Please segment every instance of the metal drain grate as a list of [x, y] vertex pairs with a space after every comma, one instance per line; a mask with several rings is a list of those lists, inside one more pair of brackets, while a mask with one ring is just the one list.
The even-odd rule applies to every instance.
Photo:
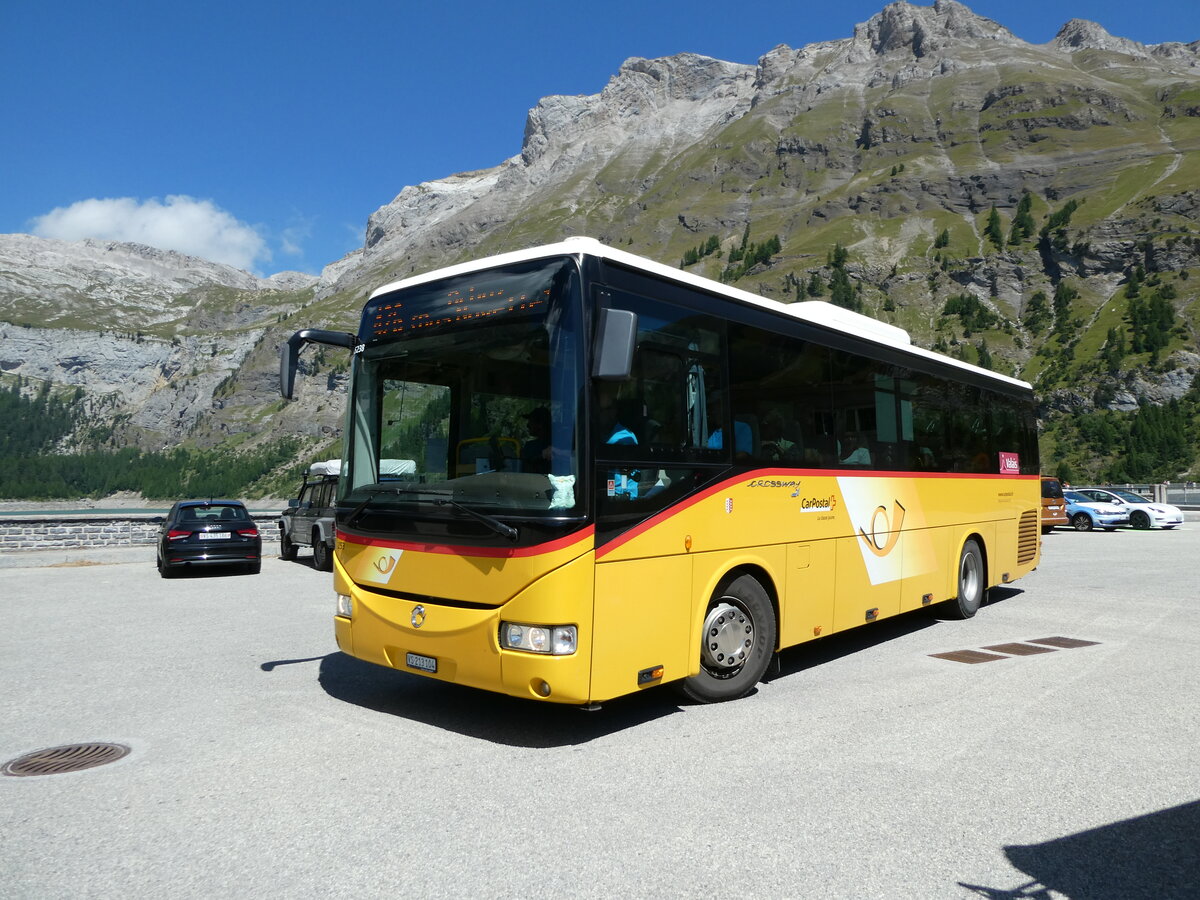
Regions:
[[1013, 642], [1001, 644], [986, 646], [982, 649], [989, 651], [1016, 656], [1024, 656], [1033, 655], [1044, 653], [1054, 652], [1053, 647], [1041, 646], [1036, 646], [1032, 644]]
[[963, 650], [943, 653], [929, 654], [933, 657], [959, 662], [971, 664], [975, 664], [1008, 658], [1006, 656], [972, 650]]
[[1072, 649], [1098, 645], [1095, 641], [1056, 636], [1022, 642], [1013, 642], [984, 646], [982, 650], [968, 649], [949, 652], [929, 654], [931, 657], [969, 664], [976, 664], [1015, 657], [1028, 656], [1054, 652], [1059, 649]]
[[36, 776], [58, 774], [78, 771], [107, 764], [118, 760], [132, 752], [130, 747], [120, 744], [102, 742], [65, 745], [36, 751], [6, 762], [2, 768], [3, 775], [18, 776]]
[[1033, 640], [1030, 643], [1046, 645], [1066, 649], [1071, 649], [1089, 646], [1095, 646], [1098, 642], [1090, 641], [1058, 636], [1060, 637], [1051, 637]]

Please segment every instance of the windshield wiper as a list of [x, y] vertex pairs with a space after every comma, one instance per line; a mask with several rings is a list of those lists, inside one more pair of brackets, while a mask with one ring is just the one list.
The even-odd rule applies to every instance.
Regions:
[[446, 492], [394, 487], [367, 489], [365, 497], [351, 513], [345, 523], [347, 527], [352, 526], [357, 520], [359, 516], [367, 507], [372, 499], [380, 495], [385, 494], [405, 495], [409, 494], [426, 495], [430, 494], [444, 496]]
[[389, 487], [368, 489], [364, 498], [352, 512], [345, 522], [347, 527], [352, 526], [374, 498], [383, 494], [432, 496], [439, 499], [433, 499], [434, 505], [442, 506], [447, 505], [475, 519], [510, 541], [515, 542], [519, 536], [517, 529], [491, 516], [468, 507], [448, 497], [448, 492], [435, 490]]
[[484, 524], [511, 542], [515, 542], [519, 535], [517, 529], [491, 516], [475, 510], [452, 499], [446, 498], [442, 499], [436, 499], [432, 502], [437, 506], [448, 505]]

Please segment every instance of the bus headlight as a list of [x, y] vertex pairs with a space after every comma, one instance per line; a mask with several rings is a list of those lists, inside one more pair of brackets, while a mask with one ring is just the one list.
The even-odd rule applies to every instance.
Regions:
[[352, 618], [353, 607], [352, 598], [348, 595], [338, 593], [336, 596], [336, 615], [348, 618]]
[[560, 656], [575, 654], [577, 647], [577, 627], [572, 625], [546, 626], [507, 622], [501, 622], [499, 635], [501, 648], [506, 649]]

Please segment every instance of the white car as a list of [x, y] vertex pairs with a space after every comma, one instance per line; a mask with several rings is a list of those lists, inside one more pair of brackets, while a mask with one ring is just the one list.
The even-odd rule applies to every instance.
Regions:
[[1183, 523], [1183, 512], [1177, 507], [1169, 504], [1153, 502], [1131, 491], [1120, 489], [1083, 488], [1075, 490], [1093, 500], [1115, 504], [1129, 511], [1129, 523], [1132, 528], [1147, 529], [1152, 527], [1173, 528]]

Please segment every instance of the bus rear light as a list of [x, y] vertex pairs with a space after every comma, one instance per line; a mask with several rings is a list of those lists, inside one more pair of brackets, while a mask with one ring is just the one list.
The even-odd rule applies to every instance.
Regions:
[[501, 622], [499, 634], [500, 646], [505, 649], [559, 656], [575, 654], [577, 647], [577, 629], [575, 625], [543, 626], [506, 622]]

